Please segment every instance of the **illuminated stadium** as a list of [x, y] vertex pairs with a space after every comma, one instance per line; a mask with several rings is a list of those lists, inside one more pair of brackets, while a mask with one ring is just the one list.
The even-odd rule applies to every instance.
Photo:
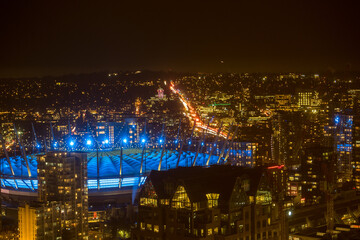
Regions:
[[[217, 148], [212, 153], [199, 153], [187, 151], [181, 151], [181, 156], [179, 157], [179, 151], [160, 149], [130, 148], [123, 150], [122, 159], [120, 150], [105, 150], [88, 152], [88, 187], [90, 192], [106, 190], [107, 191], [130, 188], [141, 185], [145, 180], [148, 173], [152, 170], [163, 170], [180, 166], [202, 166], [223, 163], [228, 151], [224, 151], [221, 155], [222, 148]], [[9, 157], [10, 165], [6, 157], [1, 159], [1, 164], [2, 176], [1, 183], [3, 190], [13, 190], [21, 192], [37, 192], [37, 159], [36, 155], [27, 155], [26, 158], [22, 156]], [[252, 149], [248, 150], [230, 150], [228, 155], [229, 159], [237, 155], [243, 158], [252, 160]], [[122, 165], [120, 172], [120, 164]]]

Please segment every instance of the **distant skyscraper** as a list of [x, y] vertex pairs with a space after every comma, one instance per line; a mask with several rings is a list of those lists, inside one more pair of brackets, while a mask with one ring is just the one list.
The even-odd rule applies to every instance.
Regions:
[[99, 122], [96, 127], [96, 136], [99, 142], [105, 143], [108, 144], [114, 144], [115, 140], [115, 133], [114, 135], [115, 129], [115, 124], [110, 122]]
[[353, 137], [352, 135], [353, 145], [352, 163], [353, 167], [353, 181], [355, 182], [356, 190], [360, 192], [360, 90], [354, 90], [349, 92], [352, 94], [353, 105], [352, 103], [353, 109], [353, 129], [352, 127], [353, 133], [352, 131]]
[[299, 92], [298, 95], [298, 106], [300, 107], [304, 107], [319, 106], [320, 102], [318, 95], [318, 93], [314, 91], [305, 91], [303, 92]]
[[163, 99], [164, 97], [164, 89], [160, 88], [157, 90], [158, 96], [159, 99]]
[[335, 134], [334, 145], [337, 157], [337, 164], [339, 173], [338, 176], [338, 182], [346, 182], [351, 181], [352, 174], [353, 170], [352, 161], [353, 145], [353, 115], [338, 114], [334, 116]]
[[278, 111], [272, 122], [272, 127], [273, 131], [272, 140], [272, 154], [273, 162], [279, 165], [284, 165], [289, 168], [300, 165], [299, 152], [301, 148], [303, 140], [303, 135], [304, 130], [303, 123], [304, 116], [299, 112], [292, 112]]
[[[44, 203], [47, 208], [56, 213], [56, 209], [61, 212], [61, 218], [59, 219], [61, 222], [61, 236], [65, 239], [88, 239], [88, 223], [87, 219], [88, 215], [88, 199], [87, 176], [87, 154], [79, 152], [50, 152], [45, 155], [38, 156], [38, 192], [40, 202]], [[39, 227], [44, 228], [48, 224], [45, 220], [44, 224]], [[55, 226], [58, 222], [54, 223]]]

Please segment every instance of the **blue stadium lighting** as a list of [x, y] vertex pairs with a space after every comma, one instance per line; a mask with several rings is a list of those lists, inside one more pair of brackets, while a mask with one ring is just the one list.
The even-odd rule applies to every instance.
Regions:
[[[100, 189], [112, 189], [119, 188], [119, 178], [113, 178], [118, 175], [119, 168], [118, 170], [114, 165], [114, 161], [120, 161], [120, 156], [114, 152], [113, 154], [107, 152], [103, 153], [100, 151], [101, 162], [99, 172], [97, 172], [97, 160], [94, 161], [94, 156], [88, 156], [88, 188], [96, 190], [98, 189], [98, 178], [100, 178]], [[31, 188], [37, 189], [37, 159], [35, 155], [28, 155], [29, 167], [32, 174], [32, 179], [23, 179], [22, 170], [19, 168], [14, 168], [14, 172], [16, 179], [14, 179], [9, 165], [4, 156], [0, 158], [0, 166], [2, 169], [2, 177], [1, 184], [6, 188], [18, 190], [27, 189], [32, 190]], [[141, 151], [134, 153], [125, 153], [122, 157], [124, 162], [122, 171], [130, 176], [137, 176], [138, 173], [141, 166]], [[161, 151], [154, 151], [147, 154], [147, 172], [158, 169], [159, 162], [161, 158]], [[128, 187], [137, 186], [143, 183], [144, 177], [126, 177], [122, 179], [121, 187]], [[175, 168], [178, 158], [178, 153], [176, 150], [173, 154], [169, 154], [167, 158], [169, 168]], [[66, 144], [67, 147], [74, 150], [75, 148], [79, 144], [75, 138], [68, 138]], [[197, 166], [204, 164], [210, 155], [208, 154], [202, 154], [198, 156]], [[213, 154], [210, 159], [209, 165], [216, 164], [219, 157]], [[186, 166], [187, 158], [181, 158], [179, 162], [179, 166]], [[15, 166], [18, 161], [18, 157], [10, 157], [10, 162]], [[147, 138], [146, 137], [140, 138], [140, 144], [144, 147], [147, 142]], [[242, 154], [246, 157], [247, 152], [234, 151], [230, 154]], [[350, 150], [351, 144], [344, 145], [339, 146], [341, 147], [345, 147]], [[86, 142], [89, 138], [84, 138], [84, 145], [87, 146]], [[92, 145], [96, 144], [95, 140], [91, 138]], [[194, 157], [196, 153], [190, 152], [191, 156]], [[141, 143], [142, 139], [145, 139], [145, 144]], [[73, 142], [74, 146], [70, 147], [70, 142]], [[124, 146], [123, 142], [124, 138], [122, 137], [121, 142]], [[60, 142], [57, 142], [57, 146], [60, 147]], [[130, 138], [126, 140], [130, 143]], [[162, 138], [164, 142], [166, 142], [165, 138]], [[15, 189], [17, 184], [19, 189]], [[55, 145], [55, 141], [51, 144]]]
[[86, 143], [89, 147], [92, 143], [92, 142], [90, 139], [86, 141]]

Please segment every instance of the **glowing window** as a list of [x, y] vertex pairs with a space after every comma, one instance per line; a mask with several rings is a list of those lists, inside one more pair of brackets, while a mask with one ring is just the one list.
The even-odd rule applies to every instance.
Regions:
[[210, 208], [217, 207], [218, 205], [219, 194], [213, 193], [210, 193], [206, 194], [206, 195], [208, 202], [208, 207]]
[[184, 187], [180, 185], [177, 189], [172, 199], [171, 206], [174, 208], [186, 208], [190, 209], [191, 207], [191, 203], [189, 198]]

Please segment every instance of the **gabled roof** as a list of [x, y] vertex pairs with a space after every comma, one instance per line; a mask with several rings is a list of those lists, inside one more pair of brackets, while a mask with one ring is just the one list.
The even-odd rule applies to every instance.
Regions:
[[167, 171], [152, 171], [147, 181], [151, 181], [159, 198], [162, 199], [171, 199], [178, 186], [180, 185], [184, 186], [191, 201], [193, 202], [197, 202], [206, 200], [206, 193], [220, 193], [220, 201], [224, 202], [228, 202], [230, 198], [236, 182], [237, 178], [249, 179], [250, 184], [250, 188], [247, 194], [250, 195], [255, 195], [259, 185], [261, 177], [264, 175], [264, 169], [259, 167], [253, 168], [248, 168], [225, 165], [214, 165], [207, 168], [201, 167], [180, 167], [175, 169], [171, 169]]

